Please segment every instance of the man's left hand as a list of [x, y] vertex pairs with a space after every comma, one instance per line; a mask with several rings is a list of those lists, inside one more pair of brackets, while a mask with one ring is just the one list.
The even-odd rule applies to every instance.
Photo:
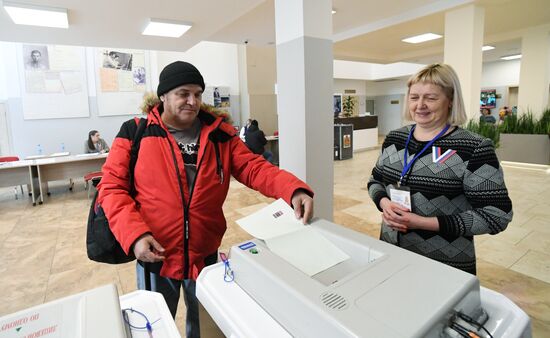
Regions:
[[292, 197], [291, 202], [295, 212], [296, 218], [302, 220], [303, 224], [307, 224], [313, 216], [314, 207], [313, 198], [308, 195], [304, 190], [298, 189], [294, 193]]

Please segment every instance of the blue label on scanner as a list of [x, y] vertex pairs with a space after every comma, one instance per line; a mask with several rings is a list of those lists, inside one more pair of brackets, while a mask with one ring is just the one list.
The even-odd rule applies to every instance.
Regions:
[[253, 242], [246, 242], [248, 243], [244, 243], [240, 245], [239, 244], [239, 248], [242, 250], [246, 250], [256, 246], [257, 245]]

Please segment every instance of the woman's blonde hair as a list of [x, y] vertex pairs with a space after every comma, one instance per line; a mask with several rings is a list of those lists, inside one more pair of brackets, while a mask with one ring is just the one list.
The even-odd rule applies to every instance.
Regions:
[[451, 102], [451, 107], [448, 118], [448, 123], [456, 126], [464, 124], [467, 120], [460, 83], [457, 74], [451, 66], [446, 64], [432, 64], [423, 68], [417, 73], [409, 78], [407, 85], [408, 89], [406, 94], [403, 115], [403, 119], [407, 121], [411, 121], [411, 118], [408, 105], [409, 99], [410, 87], [417, 83], [424, 83], [433, 84], [441, 87], [446, 96]]

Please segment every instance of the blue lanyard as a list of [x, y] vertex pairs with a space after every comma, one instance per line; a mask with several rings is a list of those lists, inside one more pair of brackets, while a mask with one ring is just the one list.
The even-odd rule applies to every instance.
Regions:
[[434, 142], [442, 136], [451, 127], [448, 123], [444, 129], [437, 134], [432, 140], [425, 145], [423, 149], [414, 156], [409, 163], [407, 163], [408, 157], [408, 147], [412, 136], [415, 129], [416, 125], [413, 125], [409, 134], [405, 145], [404, 158], [404, 166], [397, 186], [401, 186], [402, 181], [404, 177], [409, 171], [412, 167], [414, 163], [428, 148], [432, 146]]

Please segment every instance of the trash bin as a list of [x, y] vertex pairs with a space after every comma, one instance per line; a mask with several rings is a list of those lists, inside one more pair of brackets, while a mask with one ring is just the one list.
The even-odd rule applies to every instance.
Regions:
[[334, 160], [342, 160], [351, 159], [353, 156], [353, 124], [334, 124]]

